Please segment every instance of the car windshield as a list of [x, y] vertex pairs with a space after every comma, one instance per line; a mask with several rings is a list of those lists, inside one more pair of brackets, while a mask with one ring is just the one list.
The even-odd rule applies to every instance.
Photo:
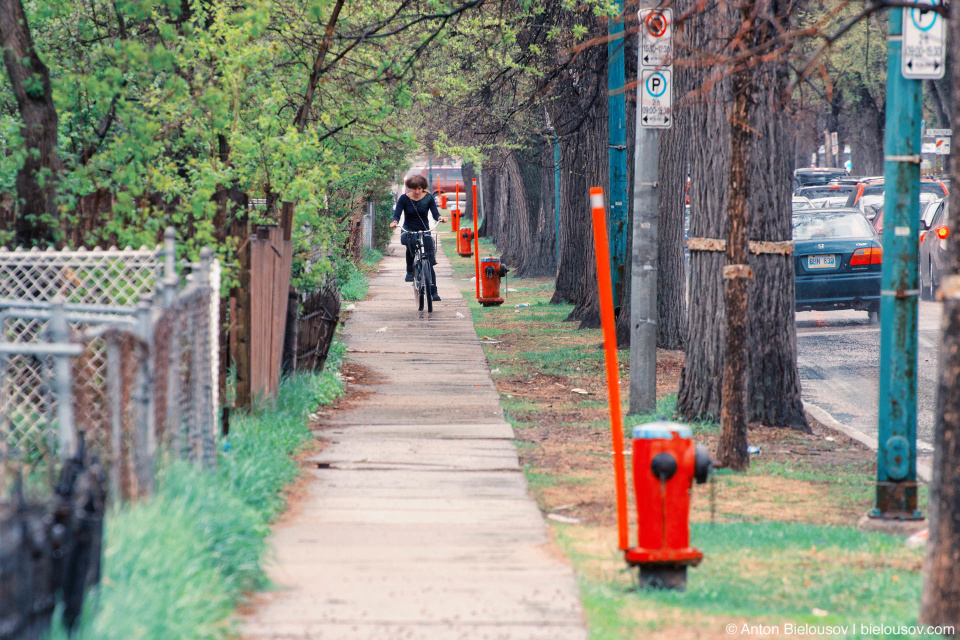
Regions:
[[939, 196], [945, 195], [941, 186], [938, 182], [931, 182], [921, 181], [920, 186], [920, 194], [933, 194]]
[[793, 237], [795, 241], [799, 241], [823, 239], [874, 239], [874, 231], [866, 219], [859, 212], [837, 212], [814, 214], [798, 213], [793, 216]]
[[856, 186], [850, 185], [831, 185], [827, 186], [820, 186], [802, 187], [797, 191], [796, 195], [805, 197], [810, 199], [832, 197], [846, 196], [854, 190]]
[[813, 207], [812, 203], [807, 199], [803, 197], [794, 196], [792, 200], [792, 209], [795, 210], [809, 209]]
[[884, 192], [884, 184], [882, 183], [865, 186], [863, 192], [862, 196], [882, 196]]
[[461, 169], [444, 169], [444, 176], [446, 181], [454, 180], [458, 180], [462, 182], [462, 178], [463, 178]]

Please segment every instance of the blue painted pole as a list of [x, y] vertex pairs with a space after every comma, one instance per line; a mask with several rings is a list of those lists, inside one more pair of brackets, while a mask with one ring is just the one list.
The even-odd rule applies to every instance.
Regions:
[[903, 77], [901, 71], [903, 12], [902, 8], [892, 8], [889, 16], [885, 146], [883, 255], [880, 312], [881, 325], [877, 484], [875, 509], [871, 513], [872, 517], [896, 519], [916, 519], [922, 517], [917, 508], [916, 460], [916, 428], [918, 289], [917, 240], [919, 230], [919, 191], [922, 106], [922, 81]]
[[609, 133], [609, 230], [611, 258], [611, 269], [615, 308], [619, 308], [622, 298], [627, 262], [627, 233], [628, 229], [627, 190], [626, 115], [625, 86], [625, 62], [624, 55], [625, 43], [623, 22], [624, 0], [616, 0], [617, 16], [608, 22], [608, 31], [610, 38], [608, 45], [608, 111]]
[[558, 136], [554, 133], [554, 141], [553, 145], [554, 151], [554, 168], [555, 222], [555, 237], [556, 257], [557, 265], [559, 265], [560, 255], [560, 184], [561, 176], [560, 172], [561, 152], [560, 141]]

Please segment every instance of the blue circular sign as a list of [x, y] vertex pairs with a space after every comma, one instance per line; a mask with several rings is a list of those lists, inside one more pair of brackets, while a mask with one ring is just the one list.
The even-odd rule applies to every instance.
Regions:
[[[911, 21], [916, 28], [925, 32], [933, 28], [937, 21], [939, 14], [933, 11], [927, 10], [922, 10], [914, 8], [910, 10], [910, 15]], [[933, 0], [929, 2], [929, 4], [939, 5], [939, 0]]]
[[667, 90], [667, 82], [665, 77], [662, 73], [655, 71], [646, 79], [646, 90], [649, 95], [655, 98], [659, 98], [665, 94]]

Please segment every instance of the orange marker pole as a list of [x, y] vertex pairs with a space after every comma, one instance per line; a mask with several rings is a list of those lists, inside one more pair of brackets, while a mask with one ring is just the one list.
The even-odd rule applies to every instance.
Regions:
[[613, 300], [610, 260], [603, 190], [599, 187], [593, 187], [590, 191], [598, 282], [600, 309], [604, 341], [604, 346], [614, 460], [619, 539], [619, 549], [626, 551], [629, 547], [628, 518], [626, 496], [626, 475], [623, 445], [624, 441], [619, 379], [617, 344]]
[[472, 190], [473, 226], [475, 249], [474, 253], [475, 257], [476, 287], [476, 298], [480, 299], [480, 279], [479, 256], [479, 245], [477, 219], [477, 187], [476, 178], [472, 178]]
[[459, 214], [459, 203], [458, 205], [459, 199], [459, 183], [457, 180], [455, 183], [456, 187], [456, 191], [454, 208]]

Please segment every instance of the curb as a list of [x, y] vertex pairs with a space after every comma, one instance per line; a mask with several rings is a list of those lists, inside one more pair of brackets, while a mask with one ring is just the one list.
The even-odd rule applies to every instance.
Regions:
[[[861, 443], [873, 451], [877, 451], [878, 447], [877, 438], [863, 433], [838, 421], [827, 411], [815, 404], [803, 401], [804, 409], [819, 422], [830, 429], [841, 433], [852, 439]], [[932, 460], [920, 460], [918, 455], [917, 466], [917, 474], [920, 479], [928, 483], [932, 482]], [[922, 450], [932, 452], [933, 448], [930, 444], [923, 441], [917, 441], [918, 453]]]

